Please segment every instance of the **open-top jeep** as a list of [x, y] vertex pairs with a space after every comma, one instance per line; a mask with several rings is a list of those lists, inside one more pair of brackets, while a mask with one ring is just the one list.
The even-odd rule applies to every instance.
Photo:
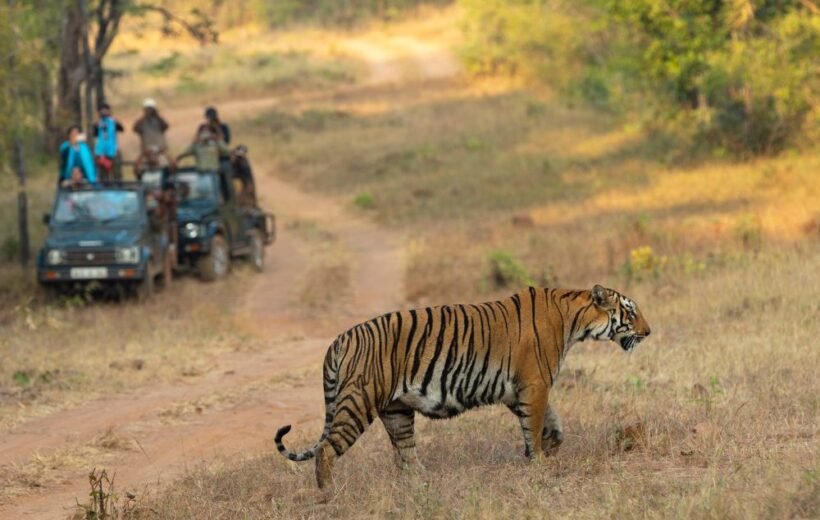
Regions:
[[170, 284], [172, 259], [170, 254], [167, 228], [158, 217], [158, 209], [139, 183], [118, 183], [111, 185], [96, 185], [73, 189], [59, 189], [52, 212], [44, 216], [44, 221], [49, 227], [49, 233], [37, 261], [38, 281], [46, 288], [60, 290], [98, 288], [114, 291], [122, 296], [125, 290], [134, 290], [141, 299], [153, 295], [155, 278], [161, 275]]
[[203, 280], [210, 281], [224, 277], [230, 270], [231, 259], [237, 257], [247, 257], [257, 271], [263, 270], [265, 258], [265, 246], [275, 241], [275, 221], [273, 215], [265, 212], [256, 206], [255, 197], [247, 197], [235, 186], [233, 177], [228, 171], [199, 171], [194, 168], [181, 168], [173, 176], [177, 194], [177, 219], [179, 227], [179, 265], [196, 269]]

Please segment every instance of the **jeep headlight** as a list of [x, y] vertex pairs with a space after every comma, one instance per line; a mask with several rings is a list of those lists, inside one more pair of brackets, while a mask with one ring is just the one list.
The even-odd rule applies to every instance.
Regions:
[[130, 247], [126, 247], [116, 248], [115, 254], [116, 262], [123, 264], [134, 264], [139, 262], [140, 254], [139, 247], [135, 246]]
[[183, 229], [183, 233], [186, 238], [194, 239], [199, 237], [204, 236], [204, 227], [196, 223], [186, 223]]
[[46, 260], [49, 265], [59, 265], [65, 261], [65, 251], [58, 249], [53, 249], [48, 251], [46, 256]]

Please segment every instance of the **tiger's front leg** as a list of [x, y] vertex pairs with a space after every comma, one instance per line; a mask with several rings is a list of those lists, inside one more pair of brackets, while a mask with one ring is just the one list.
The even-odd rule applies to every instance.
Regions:
[[517, 402], [513, 405], [507, 405], [510, 409], [519, 419], [525, 443], [525, 457], [532, 459], [541, 459], [544, 455], [542, 441], [542, 437], [548, 398], [548, 392], [546, 388], [540, 388], [536, 386], [531, 386], [519, 393]]
[[563, 441], [563, 430], [560, 419], [552, 406], [548, 405], [544, 420], [544, 425], [542, 435], [542, 446], [545, 455], [550, 456], [556, 455]]

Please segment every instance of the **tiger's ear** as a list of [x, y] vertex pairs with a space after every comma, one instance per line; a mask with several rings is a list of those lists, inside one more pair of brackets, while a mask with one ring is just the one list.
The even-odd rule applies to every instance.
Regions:
[[593, 288], [591, 292], [592, 300], [595, 305], [601, 308], [608, 309], [613, 307], [613, 303], [612, 292], [600, 285], [596, 284]]

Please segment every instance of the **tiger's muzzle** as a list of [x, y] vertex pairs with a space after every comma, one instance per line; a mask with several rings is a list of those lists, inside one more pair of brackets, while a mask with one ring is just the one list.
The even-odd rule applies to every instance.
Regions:
[[649, 335], [636, 335], [623, 336], [619, 341], [621, 346], [624, 351], [629, 352], [632, 350], [642, 341]]

